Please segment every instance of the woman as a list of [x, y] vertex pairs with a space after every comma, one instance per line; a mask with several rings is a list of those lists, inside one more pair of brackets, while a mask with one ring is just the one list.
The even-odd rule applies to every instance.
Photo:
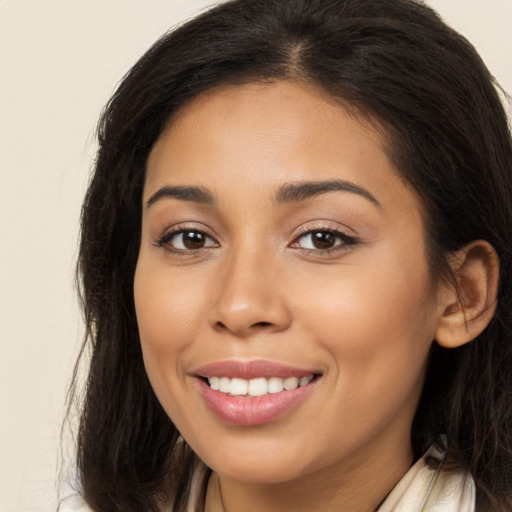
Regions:
[[511, 300], [512, 147], [506, 117], [489, 73], [469, 43], [445, 25], [428, 7], [410, 0], [235, 0], [218, 6], [163, 37], [128, 73], [103, 114], [97, 166], [84, 203], [79, 273], [92, 356], [78, 441], [78, 466], [83, 496], [91, 510], [203, 510], [207, 511], [296, 510], [464, 510], [510, 510], [512, 505]]

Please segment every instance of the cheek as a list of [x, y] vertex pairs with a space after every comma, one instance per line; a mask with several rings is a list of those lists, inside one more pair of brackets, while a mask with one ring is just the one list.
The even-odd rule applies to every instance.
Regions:
[[187, 348], [188, 344], [195, 336], [199, 327], [197, 319], [203, 315], [204, 307], [201, 290], [196, 279], [191, 279], [184, 282], [161, 271], [155, 271], [154, 265], [148, 265], [142, 256], [138, 263], [135, 275], [134, 288], [134, 299], [144, 362], [148, 376], [157, 394], [168, 385], [168, 381], [173, 381], [179, 374], [179, 361], [181, 356]]
[[323, 413], [327, 418], [323, 423], [327, 430], [322, 434], [337, 439], [341, 445], [350, 438], [356, 444], [362, 431], [376, 433], [381, 426], [391, 423], [394, 419], [402, 417], [407, 428], [417, 406], [423, 383], [427, 359], [435, 331], [435, 315], [428, 272], [413, 273], [404, 266], [397, 265], [392, 272], [384, 272], [383, 267], [372, 269], [367, 266], [365, 272], [344, 272], [337, 280], [327, 279], [323, 283], [316, 279], [316, 286], [308, 286], [308, 306], [303, 308], [302, 320], [304, 328], [315, 334], [317, 345], [329, 354], [333, 365], [326, 377], [333, 397], [332, 406]]
[[372, 265], [360, 265], [342, 269], [335, 275], [318, 275], [302, 281], [302, 289], [296, 291], [295, 297], [307, 297], [301, 308], [300, 318], [306, 328], [317, 335], [318, 339], [333, 356], [341, 375], [351, 370], [365, 372], [383, 380], [389, 379], [391, 370], [398, 375], [405, 373], [414, 379], [421, 372], [434, 336], [437, 322], [436, 305], [429, 274], [426, 264], [415, 265], [413, 259], [401, 259], [391, 251], [388, 256], [383, 250], [380, 260]]
[[176, 425], [180, 425], [183, 420], [183, 414], [187, 409], [185, 389], [186, 376], [182, 364], [183, 360], [187, 358], [187, 349], [191, 339], [197, 336], [198, 325], [197, 318], [202, 314], [203, 306], [199, 299], [204, 296], [194, 284], [196, 280], [181, 282], [160, 269], [155, 272], [155, 265], [146, 264], [143, 254], [137, 265], [134, 283], [134, 299], [144, 364], [151, 385], [161, 405]]
[[186, 341], [177, 333], [184, 333], [194, 328], [193, 319], [201, 307], [201, 294], [199, 288], [193, 284], [198, 282], [192, 278], [185, 283], [181, 283], [171, 276], [161, 271], [157, 271], [139, 260], [135, 274], [134, 287], [134, 297], [137, 319], [142, 342], [151, 346], [154, 350], [163, 351], [170, 346], [177, 348]]

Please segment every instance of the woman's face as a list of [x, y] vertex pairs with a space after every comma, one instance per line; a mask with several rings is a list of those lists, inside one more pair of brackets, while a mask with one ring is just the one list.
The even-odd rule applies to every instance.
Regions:
[[207, 92], [184, 107], [163, 132], [150, 154], [144, 191], [142, 239], [136, 271], [134, 293], [144, 361], [150, 381], [164, 409], [196, 453], [220, 475], [247, 482], [284, 482], [330, 468], [356, 471], [363, 466], [383, 467], [400, 458], [411, 462], [410, 430], [423, 382], [427, 357], [441, 313], [426, 261], [423, 225], [418, 202], [389, 159], [376, 129], [317, 90], [286, 82], [224, 87]]

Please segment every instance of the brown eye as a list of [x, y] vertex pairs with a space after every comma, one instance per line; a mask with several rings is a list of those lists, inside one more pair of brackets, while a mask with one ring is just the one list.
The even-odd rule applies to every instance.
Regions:
[[182, 230], [166, 234], [159, 242], [160, 247], [166, 246], [171, 251], [184, 252], [198, 250], [205, 248], [218, 246], [212, 238], [201, 231], [195, 230]]
[[182, 242], [184, 247], [191, 250], [195, 249], [199, 249], [205, 246], [206, 237], [203, 233], [192, 231], [186, 231], [182, 233]]
[[325, 230], [318, 229], [316, 230], [312, 230], [305, 233], [296, 239], [292, 246], [311, 251], [325, 252], [352, 247], [357, 242], [355, 238], [338, 231], [323, 229]]
[[330, 232], [324, 231], [313, 231], [311, 234], [311, 240], [312, 244], [316, 249], [323, 250], [332, 248], [336, 242], [336, 238], [334, 234]]

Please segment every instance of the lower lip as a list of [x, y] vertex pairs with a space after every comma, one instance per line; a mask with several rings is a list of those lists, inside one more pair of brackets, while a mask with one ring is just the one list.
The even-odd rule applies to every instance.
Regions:
[[198, 379], [200, 384], [200, 392], [207, 405], [220, 419], [229, 424], [241, 426], [255, 426], [270, 422], [286, 414], [299, 405], [311, 392], [316, 387], [317, 379], [306, 385], [292, 390], [255, 397], [247, 396], [233, 396], [212, 389], [202, 379]]

